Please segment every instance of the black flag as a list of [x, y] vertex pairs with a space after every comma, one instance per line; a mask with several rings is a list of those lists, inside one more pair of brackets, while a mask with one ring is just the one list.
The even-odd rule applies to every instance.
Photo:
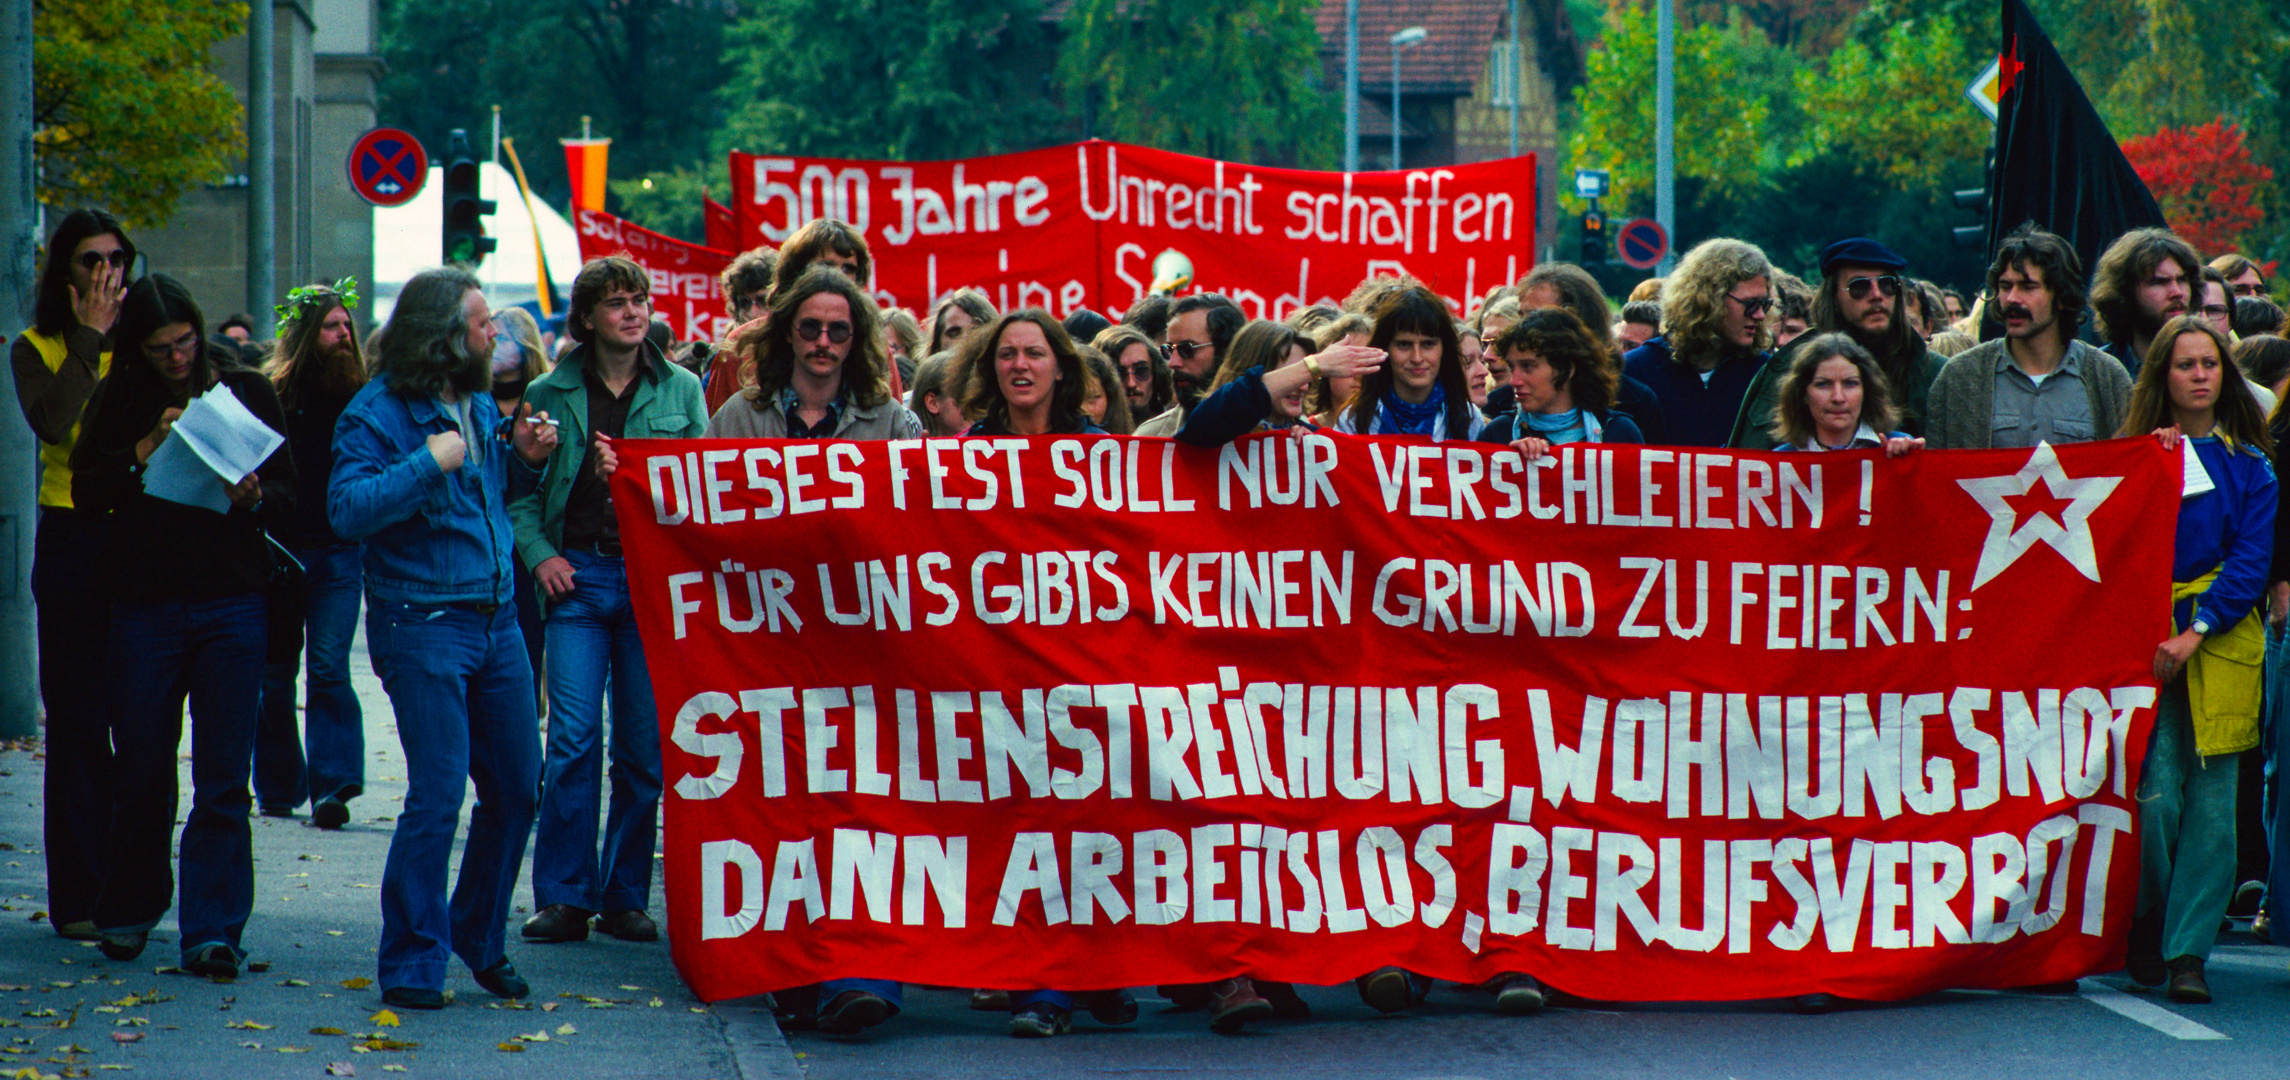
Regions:
[[1989, 204], [1986, 245], [1991, 253], [2008, 232], [2029, 220], [2069, 241], [2082, 260], [2087, 283], [2101, 252], [2124, 232], [2143, 227], [2169, 227], [2158, 203], [2128, 161], [2052, 43], [2021, 0], [2002, 0], [2002, 48], [1994, 160], [1988, 180]]

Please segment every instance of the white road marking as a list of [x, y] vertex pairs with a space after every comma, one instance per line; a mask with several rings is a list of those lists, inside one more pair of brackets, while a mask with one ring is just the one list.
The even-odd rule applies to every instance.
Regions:
[[2124, 993], [2093, 979], [2084, 979], [2079, 982], [2080, 996], [2103, 1008], [2179, 1040], [2228, 1040], [2228, 1036], [2143, 998]]

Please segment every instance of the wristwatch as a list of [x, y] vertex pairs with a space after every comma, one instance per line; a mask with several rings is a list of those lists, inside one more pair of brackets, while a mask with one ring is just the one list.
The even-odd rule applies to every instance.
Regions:
[[2210, 631], [2210, 627], [2206, 620], [2197, 618], [2190, 625], [2190, 629], [2201, 635], [2207, 635]]

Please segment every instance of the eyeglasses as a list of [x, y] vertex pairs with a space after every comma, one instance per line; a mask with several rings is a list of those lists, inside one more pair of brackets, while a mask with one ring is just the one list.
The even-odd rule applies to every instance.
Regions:
[[1884, 297], [1889, 298], [1898, 297], [1901, 287], [1901, 279], [1893, 274], [1884, 276], [1858, 277], [1851, 279], [1846, 283], [1849, 297], [1856, 300], [1868, 298], [1872, 289], [1881, 291]]
[[2204, 317], [2215, 319], [2231, 318], [2232, 309], [2224, 305], [2206, 305], [2200, 309]]
[[1125, 380], [1142, 382], [1147, 380], [1151, 377], [1153, 372], [1152, 365], [1148, 362], [1140, 362], [1135, 364], [1116, 368]]
[[142, 351], [146, 358], [153, 361], [160, 361], [175, 355], [194, 354], [199, 344], [199, 339], [195, 333], [187, 333], [173, 342], [155, 346], [148, 344], [142, 345]]
[[799, 339], [814, 342], [824, 333], [828, 341], [838, 345], [848, 342], [854, 333], [853, 328], [849, 323], [837, 321], [824, 323], [816, 319], [806, 319], [798, 321], [793, 330]]
[[81, 268], [92, 271], [107, 263], [114, 269], [123, 269], [129, 265], [131, 257], [125, 249], [115, 249], [108, 252], [86, 251], [78, 254], [76, 261]]
[[2234, 295], [2238, 297], [2248, 296], [2253, 297], [2264, 295], [2264, 291], [2258, 283], [2248, 282], [2242, 282], [2232, 286]]
[[1190, 362], [1197, 350], [1214, 350], [1214, 343], [1206, 342], [1179, 341], [1170, 343], [1164, 347], [1164, 354]]
[[1753, 318], [1759, 318], [1772, 309], [1776, 300], [1770, 296], [1751, 298], [1736, 297], [1729, 293], [1726, 297], [1742, 305], [1746, 317]]

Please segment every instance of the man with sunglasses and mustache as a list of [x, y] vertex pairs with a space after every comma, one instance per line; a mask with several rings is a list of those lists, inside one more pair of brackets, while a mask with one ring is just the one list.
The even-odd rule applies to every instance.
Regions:
[[[736, 347], [753, 359], [741, 373], [746, 388], [722, 406], [706, 426], [709, 438], [823, 438], [877, 440], [916, 438], [924, 434], [923, 422], [891, 396], [879, 309], [859, 285], [844, 272], [825, 264], [813, 266], [776, 293], [765, 321], [743, 329]], [[849, 1034], [880, 1024], [901, 1011], [901, 984], [886, 980], [847, 978], [777, 993], [777, 1004], [796, 1013], [794, 1019], [830, 1033]]]
[[2107, 438], [2120, 429], [2131, 398], [2131, 381], [2125, 367], [2075, 336], [2086, 304], [2079, 256], [2063, 238], [2029, 224], [2023, 225], [2001, 241], [1986, 277], [1988, 311], [2003, 323], [2004, 336], [1973, 347], [1949, 360], [1930, 389], [1925, 439], [1933, 449], [2025, 448], [2044, 440], [2056, 444]]
[[[703, 392], [696, 376], [673, 363], [647, 335], [652, 326], [649, 274], [625, 255], [612, 255], [587, 262], [573, 280], [566, 330], [578, 345], [528, 388], [524, 404], [558, 423], [558, 443], [543, 467], [527, 466], [510, 509], [519, 555], [533, 570], [544, 612], [546, 676], [550, 710], [534, 851], [533, 886], [536, 913], [521, 928], [526, 941], [558, 943], [587, 940], [591, 929], [628, 941], [656, 941], [658, 924], [647, 914], [662, 777], [656, 709], [629, 595], [619, 531], [608, 488], [615, 438], [690, 438], [705, 428]], [[600, 859], [597, 810], [605, 745], [605, 695], [610, 687], [612, 789]]]
[[1204, 394], [1233, 338], [1247, 322], [1246, 317], [1234, 302], [1219, 293], [1202, 293], [1177, 300], [1169, 322], [1166, 354], [1176, 393], [1176, 405], [1139, 425], [1133, 433], [1140, 436], [1173, 437]]
[[[1851, 238], [1832, 243], [1821, 256], [1823, 279], [1812, 303], [1810, 328], [1801, 340], [1806, 343], [1824, 333], [1843, 332], [1870, 352], [1888, 379], [1891, 399], [1900, 410], [1899, 428], [1912, 435], [1923, 435], [1927, 393], [1947, 358], [1931, 354], [1908, 316], [1910, 281], [1904, 274], [1908, 260], [1884, 245], [1868, 238]], [[1782, 348], [1753, 384], [1736, 419], [1727, 445], [1745, 449], [1770, 449], [1774, 444], [1770, 431], [1779, 384], [1795, 359], [1795, 348]]]

